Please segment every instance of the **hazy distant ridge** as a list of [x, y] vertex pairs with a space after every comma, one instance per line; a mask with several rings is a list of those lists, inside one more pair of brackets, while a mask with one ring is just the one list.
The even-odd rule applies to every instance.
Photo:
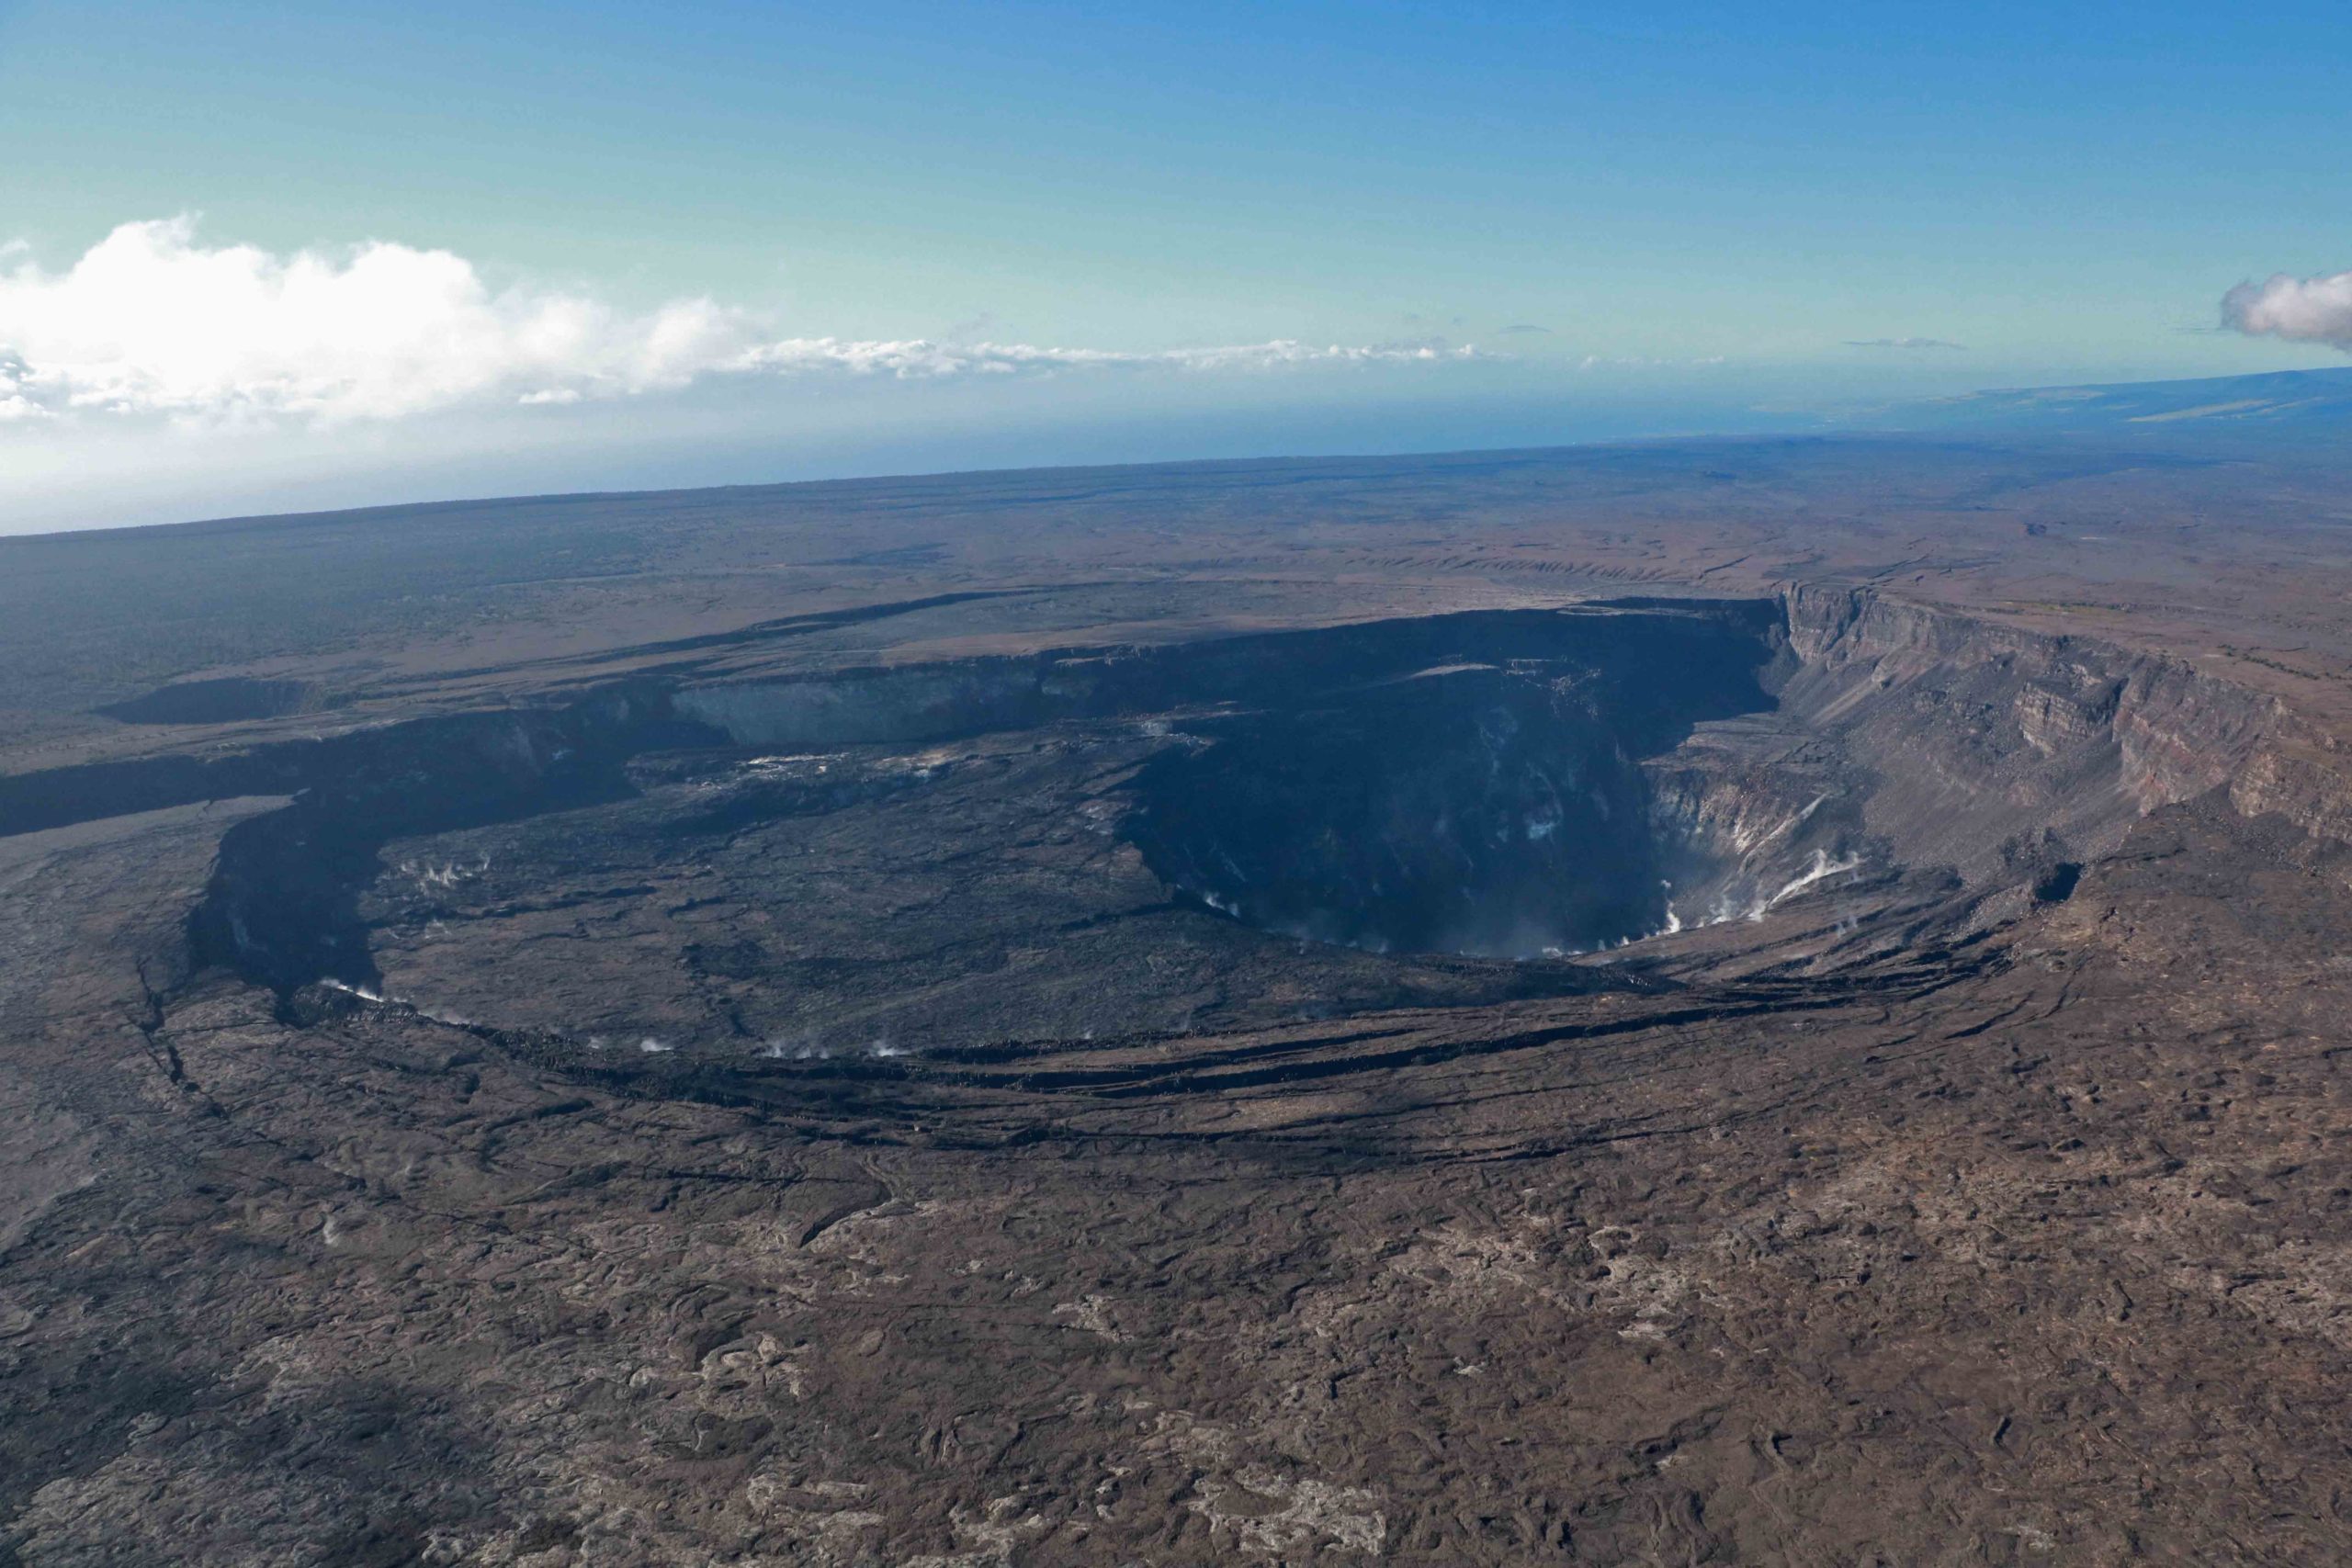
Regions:
[[2302, 433], [2352, 428], [2352, 367], [2166, 381], [1984, 390], [1878, 411], [1854, 422], [1867, 428], [1912, 431], [2011, 430], [2050, 433], [2180, 433], [2227, 428]]

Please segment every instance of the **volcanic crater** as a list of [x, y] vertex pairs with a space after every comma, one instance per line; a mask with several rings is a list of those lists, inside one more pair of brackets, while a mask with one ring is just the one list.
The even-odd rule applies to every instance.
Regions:
[[950, 1051], [1225, 1029], [1352, 1010], [1699, 983], [1711, 974], [1825, 975], [1938, 942], [1961, 944], [2072, 887], [2147, 808], [2206, 786], [2165, 771], [2165, 738], [2247, 728], [2157, 662], [2077, 640], [2029, 637], [1855, 594], [1792, 591], [1767, 600], [1602, 600], [1554, 609], [1454, 614], [1143, 648], [1107, 646], [753, 681], [633, 680], [534, 708], [410, 721], [237, 761], [292, 800], [231, 828], [190, 925], [194, 951], [278, 992], [380, 998], [590, 1055], [662, 1057], [664, 1072], [775, 1074], [778, 1063], [891, 1062]]

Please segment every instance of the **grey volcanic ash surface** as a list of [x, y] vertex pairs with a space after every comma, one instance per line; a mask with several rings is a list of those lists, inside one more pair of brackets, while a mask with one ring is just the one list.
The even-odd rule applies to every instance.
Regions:
[[1878, 443], [1747, 444], [1373, 462], [1228, 465], [500, 503], [0, 543], [0, 1562], [707, 1564], [2334, 1562], [2352, 1551], [2350, 1104], [2340, 1067], [2352, 913], [2342, 484], [2322, 463]]

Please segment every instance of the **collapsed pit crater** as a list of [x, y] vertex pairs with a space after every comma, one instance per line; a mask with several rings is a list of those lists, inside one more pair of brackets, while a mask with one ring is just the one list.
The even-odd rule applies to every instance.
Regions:
[[1129, 834], [1157, 875], [1216, 911], [1269, 931], [1384, 953], [1444, 953], [1521, 959], [1581, 954], [1769, 908], [1774, 901], [1860, 867], [1864, 860], [1843, 785], [1792, 768], [1748, 765], [1741, 777], [1689, 744], [1701, 728], [1772, 712], [1788, 660], [1775, 629], [1728, 606], [1553, 617], [1544, 643], [1495, 662], [1474, 642], [1446, 662], [1187, 726], [1191, 744], [1155, 756], [1137, 774]]

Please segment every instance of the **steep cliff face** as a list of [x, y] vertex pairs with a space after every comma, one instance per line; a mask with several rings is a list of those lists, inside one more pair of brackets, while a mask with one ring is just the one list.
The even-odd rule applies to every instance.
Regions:
[[2053, 832], [2090, 855], [2110, 847], [2141, 814], [2226, 786], [2233, 806], [2249, 816], [2276, 811], [2307, 830], [2340, 836], [2352, 822], [2352, 793], [2329, 750], [2274, 699], [2166, 660], [2086, 638], [2041, 635], [1858, 591], [1796, 586], [1783, 595], [1796, 671], [1779, 694], [1785, 721], [1815, 734], [1834, 735], [1877, 777], [1867, 817], [1907, 858], [1939, 858], [1977, 877], [1999, 863], [1999, 847], [2014, 832]]

